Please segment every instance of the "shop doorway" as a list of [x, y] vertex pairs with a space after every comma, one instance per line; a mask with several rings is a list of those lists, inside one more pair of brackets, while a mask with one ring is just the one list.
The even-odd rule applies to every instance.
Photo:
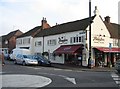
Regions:
[[65, 54], [65, 64], [75, 65], [80, 66], [82, 66], [82, 55], [74, 54]]

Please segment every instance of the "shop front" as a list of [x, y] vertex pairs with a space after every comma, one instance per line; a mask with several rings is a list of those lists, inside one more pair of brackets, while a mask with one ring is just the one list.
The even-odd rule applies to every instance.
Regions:
[[96, 68], [98, 66], [108, 66], [112, 65], [114, 67], [115, 62], [119, 59], [120, 59], [120, 48], [113, 48], [109, 49], [111, 48], [101, 47], [96, 47], [94, 48], [95, 56], [95, 64]]
[[81, 45], [63, 45], [56, 49], [54, 52], [55, 55], [60, 55], [64, 54], [64, 64], [78, 65], [82, 66], [80, 65], [82, 65], [82, 56], [83, 44], [79, 44]]

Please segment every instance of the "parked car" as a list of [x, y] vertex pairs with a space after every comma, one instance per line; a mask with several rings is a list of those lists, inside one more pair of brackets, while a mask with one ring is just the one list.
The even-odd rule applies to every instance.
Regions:
[[51, 62], [46, 58], [43, 56], [37, 55], [33, 55], [33, 59], [39, 60], [38, 61], [38, 65], [49, 66], [51, 66]]
[[120, 72], [120, 59], [118, 60], [117, 60], [115, 64], [115, 68], [118, 72], [119, 74]]
[[18, 54], [14, 60], [14, 64], [22, 64], [23, 66], [28, 65], [38, 65], [38, 61], [35, 59], [34, 59], [28, 55], [26, 55]]

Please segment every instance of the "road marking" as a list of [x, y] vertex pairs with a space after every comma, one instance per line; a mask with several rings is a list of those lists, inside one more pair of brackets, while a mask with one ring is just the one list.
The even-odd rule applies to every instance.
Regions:
[[119, 77], [117, 74], [113, 73], [110, 75], [115, 78], [115, 77]]
[[65, 71], [72, 71], [74, 70], [65, 69]]
[[6, 73], [4, 72], [0, 72], [0, 75]]
[[59, 75], [50, 73], [41, 73], [41, 72], [38, 74], [44, 74], [53, 76], [57, 76], [61, 77], [74, 84], [76, 84], [75, 78], [71, 78], [63, 75]]
[[3, 72], [0, 72], [1, 75]]
[[120, 81], [114, 81], [117, 82], [115, 83], [119, 85], [120, 83]]
[[85, 72], [83, 71], [75, 71], [78, 72]]
[[53, 70], [63, 70], [61, 69], [53, 68], [55, 69]]
[[120, 78], [116, 77], [114, 78], [113, 76], [113, 80], [120, 80]]
[[117, 74], [113, 72], [112, 74], [111, 72], [111, 75], [116, 84], [120, 87], [120, 78]]
[[43, 69], [41, 68], [33, 68], [37, 70], [38, 69]]
[[27, 66], [27, 68], [38, 70], [39, 69], [48, 69], [46, 70], [50, 69], [49, 70], [62, 71], [60, 70], [64, 71], [73, 72], [71, 71], [78, 72], [85, 72], [83, 71], [74, 70], [70, 69], [65, 69], [55, 68], [49, 67], [51, 68], [41, 67], [31, 67]]
[[66, 79], [74, 84], [76, 84], [75, 78], [71, 78], [67, 77], [68, 78], [64, 78]]

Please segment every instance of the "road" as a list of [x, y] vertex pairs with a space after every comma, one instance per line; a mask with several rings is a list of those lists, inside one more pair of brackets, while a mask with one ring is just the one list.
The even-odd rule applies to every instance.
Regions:
[[34, 89], [32, 88], [36, 89], [40, 87], [107, 87], [118, 88], [120, 85], [119, 79], [120, 80], [119, 76], [120, 75], [115, 72], [104, 72], [86, 71], [81, 71], [66, 69], [61, 69], [52, 67], [34, 66], [28, 66], [16, 65], [11, 61], [6, 61], [5, 67], [4, 65], [2, 68], [2, 73], [1, 71], [2, 79], [2, 89], [21, 89], [26, 88], [31, 89], [29, 88]]

